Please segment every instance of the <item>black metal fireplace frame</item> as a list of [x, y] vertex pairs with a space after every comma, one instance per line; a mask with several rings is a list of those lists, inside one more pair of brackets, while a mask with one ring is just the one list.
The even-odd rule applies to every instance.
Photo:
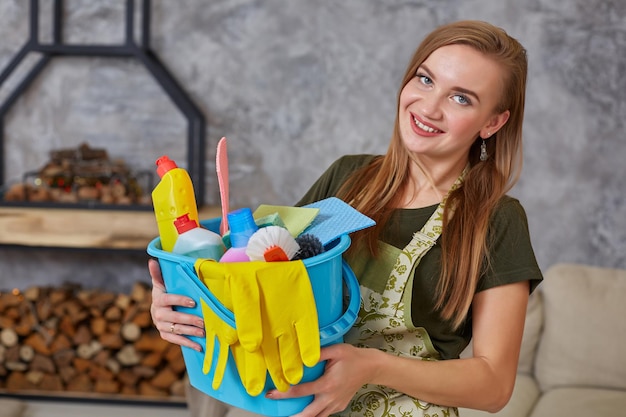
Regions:
[[[62, 37], [63, 19], [63, 0], [54, 0], [53, 11], [52, 42], [44, 44], [39, 41], [39, 0], [30, 0], [30, 33], [27, 41], [0, 74], [0, 87], [27, 56], [33, 52], [41, 54], [40, 58], [8, 96], [0, 105], [0, 186], [5, 184], [4, 120], [6, 115], [17, 100], [26, 90], [53, 58], [66, 56], [75, 57], [94, 57], [135, 58], [143, 65], [168, 95], [187, 120], [187, 169], [193, 181], [196, 200], [199, 206], [203, 204], [205, 192], [205, 171], [204, 167], [205, 139], [205, 118], [202, 112], [189, 97], [184, 90], [150, 48], [150, 22], [151, 0], [143, 0], [142, 5], [141, 34], [139, 43], [135, 42], [134, 35], [135, 0], [126, 0], [125, 27], [125, 39], [122, 44], [112, 45], [86, 44], [75, 45], [65, 44]], [[117, 209], [125, 210], [132, 209], [145, 209], [150, 207], [135, 205], [127, 206], [98, 204], [96, 208]], [[77, 208], [94, 207], [94, 204], [69, 204], [55, 203], [53, 207], [66, 208]], [[43, 204], [20, 204], [0, 202], [0, 205], [17, 205], [40, 206]]]

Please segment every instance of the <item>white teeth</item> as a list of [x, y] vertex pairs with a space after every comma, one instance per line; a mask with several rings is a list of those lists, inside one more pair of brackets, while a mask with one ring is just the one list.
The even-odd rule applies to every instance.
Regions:
[[439, 133], [442, 132], [438, 130], [427, 126], [418, 121], [415, 117], [413, 117], [414, 123], [415, 121], [416, 126], [425, 131], [431, 133]]

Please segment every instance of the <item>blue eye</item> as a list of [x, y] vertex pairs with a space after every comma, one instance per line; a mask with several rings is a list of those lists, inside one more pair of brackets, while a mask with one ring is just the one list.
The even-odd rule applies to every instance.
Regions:
[[431, 78], [426, 75], [418, 73], [416, 76], [422, 84], [427, 85], [431, 85], [432, 83], [432, 82]]
[[471, 103], [470, 99], [466, 96], [461, 94], [458, 94], [453, 96], [453, 100], [459, 104], [464, 105], [470, 105]]

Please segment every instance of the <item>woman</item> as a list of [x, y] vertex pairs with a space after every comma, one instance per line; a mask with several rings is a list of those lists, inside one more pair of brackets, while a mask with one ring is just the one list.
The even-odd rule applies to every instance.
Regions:
[[[542, 278], [531, 247], [525, 213], [518, 201], [506, 195], [519, 176], [522, 158], [522, 125], [524, 109], [527, 62], [525, 48], [500, 29], [481, 21], [462, 21], [439, 27], [424, 39], [411, 60], [398, 97], [398, 111], [389, 149], [384, 156], [356, 155], [340, 158], [320, 178], [298, 204], [304, 204], [336, 195], [376, 221], [378, 225], [352, 235], [353, 244], [346, 257], [359, 279], [363, 304], [357, 322], [344, 338], [346, 342], [322, 349], [322, 360], [327, 360], [324, 375], [317, 380], [291, 387], [287, 392], [271, 391], [266, 395], [274, 399], [315, 395], [314, 401], [299, 415], [310, 416], [452, 415], [457, 413], [456, 407], [474, 408], [495, 412], [508, 403], [514, 384], [528, 296]], [[165, 340], [196, 348], [183, 334], [201, 335], [201, 320], [172, 312], [171, 306], [187, 303], [183, 296], [165, 295], [157, 265], [149, 265], [154, 284], [152, 317]], [[473, 357], [459, 360], [459, 354], [473, 338]], [[174, 327], [177, 335], [167, 331]]]

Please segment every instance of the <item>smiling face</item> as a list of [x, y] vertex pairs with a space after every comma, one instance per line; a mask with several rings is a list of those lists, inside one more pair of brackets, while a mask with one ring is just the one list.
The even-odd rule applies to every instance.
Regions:
[[456, 165], [464, 165], [467, 161], [470, 147], [479, 136], [486, 138], [494, 134], [508, 120], [509, 112], [497, 113], [496, 108], [502, 95], [503, 83], [503, 70], [496, 62], [471, 47], [464, 45], [448, 45], [435, 50], [419, 67], [414, 77], [405, 86], [400, 93], [398, 119], [401, 138], [406, 148], [424, 162], [436, 162], [447, 161]]

